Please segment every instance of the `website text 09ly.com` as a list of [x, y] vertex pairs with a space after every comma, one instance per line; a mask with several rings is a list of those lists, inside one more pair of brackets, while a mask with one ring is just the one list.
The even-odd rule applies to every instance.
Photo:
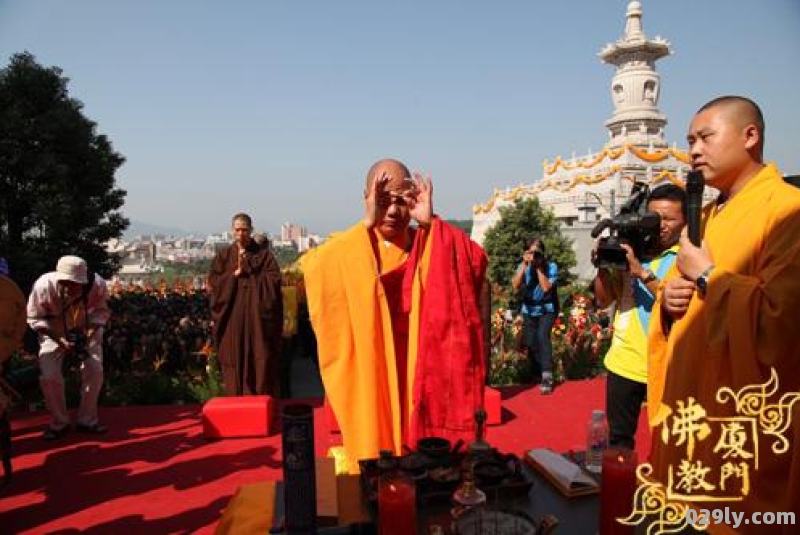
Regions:
[[727, 507], [723, 509], [688, 509], [686, 513], [686, 519], [689, 524], [699, 527], [714, 524], [726, 524], [736, 529], [743, 524], [766, 525], [795, 525], [795, 512], [754, 512], [747, 519], [744, 512], [736, 512]]

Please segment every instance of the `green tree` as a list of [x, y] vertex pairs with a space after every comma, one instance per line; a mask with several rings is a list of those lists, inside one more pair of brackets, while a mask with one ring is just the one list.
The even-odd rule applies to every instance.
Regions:
[[514, 206], [500, 207], [500, 220], [486, 233], [483, 244], [489, 258], [488, 270], [490, 279], [503, 288], [509, 288], [513, 274], [521, 259], [526, 240], [533, 237], [540, 237], [545, 244], [548, 258], [554, 261], [559, 267], [559, 285], [564, 286], [572, 282], [574, 276], [570, 271], [577, 263], [570, 239], [560, 232], [558, 223], [551, 210], [544, 209], [537, 198], [517, 200]]
[[281, 268], [286, 268], [292, 265], [300, 256], [296, 248], [292, 246], [278, 246], [273, 248], [273, 253], [278, 263]]
[[104, 243], [111, 238], [120, 237], [129, 222], [118, 211], [123, 205], [126, 191], [115, 187], [115, 172], [124, 162], [124, 157], [114, 151], [108, 138], [96, 132], [96, 124], [82, 114], [83, 104], [68, 95], [68, 80], [58, 67], [42, 67], [29, 52], [12, 55], [9, 65], [0, 71], [0, 251], [9, 261], [14, 278], [26, 290], [41, 273], [53, 270], [59, 255], [76, 254], [86, 259], [90, 267], [104, 276], [110, 276], [118, 266], [119, 259], [105, 252]]
[[212, 263], [212, 259], [199, 259], [188, 263], [176, 262], [164, 262], [164, 272], [157, 277], [159, 280], [162, 276], [169, 284], [177, 277], [182, 279], [199, 276], [204, 277], [209, 273]]
[[468, 235], [470, 235], [472, 230], [473, 222], [471, 219], [466, 219], [464, 220], [446, 220], [446, 222], [462, 230]]

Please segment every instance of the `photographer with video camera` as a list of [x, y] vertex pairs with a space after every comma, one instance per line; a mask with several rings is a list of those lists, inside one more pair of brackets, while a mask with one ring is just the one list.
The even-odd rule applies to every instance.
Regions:
[[[647, 197], [646, 213], [639, 218], [649, 223], [632, 232], [640, 238], [639, 243], [652, 242], [656, 245], [647, 250], [634, 250], [634, 246], [623, 238], [618, 245], [625, 253], [625, 264], [604, 265], [599, 260], [598, 250], [604, 243], [601, 238], [592, 250], [592, 261], [599, 268], [593, 284], [597, 308], [606, 308], [615, 302], [614, 331], [612, 344], [604, 360], [607, 370], [606, 395], [606, 408], [610, 430], [610, 445], [634, 450], [636, 431], [642, 405], [647, 395], [647, 365], [648, 359], [647, 336], [650, 315], [659, 283], [675, 261], [681, 232], [686, 223], [686, 192], [681, 188], [671, 184], [657, 186]], [[648, 226], [657, 217], [661, 223], [656, 226]], [[652, 227], [652, 239], [647, 234]]]
[[96, 274], [89, 275], [86, 262], [77, 256], [63, 256], [58, 261], [55, 271], [44, 274], [35, 282], [27, 303], [28, 324], [38, 335], [40, 344], [39, 365], [41, 372], [40, 383], [47, 407], [51, 415], [51, 422], [41, 437], [49, 441], [62, 437], [69, 429], [70, 421], [66, 404], [63, 370], [65, 359], [74, 358], [80, 363], [82, 380], [80, 405], [77, 416], [76, 430], [96, 434], [106, 433], [107, 429], [98, 419], [98, 399], [103, 380], [102, 350], [103, 330], [110, 316], [110, 311], [107, 303], [108, 295], [105, 281]]
[[522, 285], [522, 307], [524, 337], [529, 361], [534, 377], [541, 377], [540, 390], [543, 395], [550, 395], [553, 389], [552, 366], [552, 352], [551, 331], [559, 310], [559, 303], [557, 289], [558, 268], [556, 263], [547, 259], [544, 243], [538, 238], [532, 238], [527, 241], [522, 261], [513, 275], [512, 284], [515, 291], [520, 291]]

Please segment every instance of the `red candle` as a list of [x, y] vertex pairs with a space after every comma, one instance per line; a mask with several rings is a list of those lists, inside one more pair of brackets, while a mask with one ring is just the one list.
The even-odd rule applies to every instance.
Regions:
[[416, 494], [414, 484], [410, 479], [400, 476], [386, 475], [379, 483], [378, 501], [379, 535], [413, 535], [417, 534], [416, 509]]
[[602, 480], [600, 502], [600, 527], [599, 534], [604, 535], [619, 535], [634, 534], [634, 526], [627, 526], [618, 522], [617, 518], [624, 518], [629, 516], [633, 509], [633, 499], [637, 485], [636, 476], [636, 469], [638, 462], [636, 451], [610, 448], [604, 452], [602, 464]]

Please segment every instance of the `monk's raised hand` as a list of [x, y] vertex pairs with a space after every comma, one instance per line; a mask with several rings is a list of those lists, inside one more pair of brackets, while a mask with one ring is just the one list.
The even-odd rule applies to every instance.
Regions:
[[380, 216], [379, 211], [379, 199], [381, 195], [385, 195], [386, 186], [389, 181], [389, 177], [385, 171], [379, 177], [370, 181], [364, 193], [364, 217], [362, 221], [365, 227], [368, 229], [374, 228], [378, 222]]
[[693, 281], [678, 277], [667, 281], [664, 286], [663, 294], [662, 307], [673, 319], [677, 319], [683, 316], [688, 308], [690, 302], [695, 290], [695, 285]]
[[413, 199], [410, 210], [410, 215], [421, 227], [426, 228], [430, 227], [433, 217], [433, 208], [432, 204], [433, 188], [430, 176], [423, 176], [419, 173], [414, 173], [412, 178], [413, 188]]
[[237, 266], [233, 274], [237, 277], [241, 275], [243, 271], [243, 267], [246, 260], [246, 250], [240, 247], [238, 251]]

